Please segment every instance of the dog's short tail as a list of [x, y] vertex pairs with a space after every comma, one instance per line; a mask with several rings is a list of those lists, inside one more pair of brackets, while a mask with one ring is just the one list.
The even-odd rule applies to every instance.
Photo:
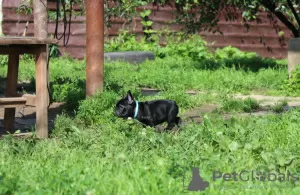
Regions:
[[182, 121], [180, 117], [176, 117], [176, 125], [179, 127], [181, 127]]

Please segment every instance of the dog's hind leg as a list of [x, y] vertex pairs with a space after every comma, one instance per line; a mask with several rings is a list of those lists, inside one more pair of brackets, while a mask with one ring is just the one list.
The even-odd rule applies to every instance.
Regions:
[[180, 117], [175, 117], [175, 120], [173, 121], [168, 122], [168, 126], [167, 126], [166, 130], [172, 130], [175, 126], [176, 124], [178, 128], [177, 131], [178, 131], [181, 126], [181, 122], [182, 122]]
[[181, 120], [179, 119], [181, 118], [177, 117], [178, 112], [178, 108], [179, 107], [176, 106], [172, 107], [172, 110], [171, 108], [168, 114], [168, 120], [167, 118], [168, 125], [166, 129], [166, 130], [170, 130], [174, 128], [176, 124], [177, 125], [179, 124], [177, 123]]
[[176, 117], [176, 124], [178, 128], [180, 128], [182, 123], [182, 121], [180, 117]]

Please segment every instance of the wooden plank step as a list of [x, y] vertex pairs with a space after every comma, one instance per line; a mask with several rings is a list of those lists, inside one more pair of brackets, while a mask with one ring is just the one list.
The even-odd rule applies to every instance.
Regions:
[[1, 141], [1, 137], [5, 137], [12, 136], [15, 138], [29, 138], [34, 137], [34, 133], [32, 132], [27, 132], [25, 133], [21, 133], [7, 134], [0, 135], [0, 139]]
[[8, 97], [4, 98], [0, 98], [0, 108], [13, 108], [21, 106], [26, 104], [26, 98], [22, 97]]

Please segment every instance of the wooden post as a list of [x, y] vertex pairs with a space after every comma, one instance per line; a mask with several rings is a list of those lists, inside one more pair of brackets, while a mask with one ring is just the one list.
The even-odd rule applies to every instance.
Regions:
[[38, 50], [36, 56], [36, 109], [36, 133], [38, 138], [47, 138], [48, 136], [48, 104], [49, 100], [47, 84], [48, 82], [47, 77], [48, 79], [47, 62], [47, 48], [46, 44], [43, 48], [42, 45]]
[[[17, 93], [17, 86], [18, 76], [19, 58], [19, 54], [11, 54], [13, 53], [9, 54], [8, 65], [7, 81], [6, 86], [6, 97], [16, 97]], [[10, 131], [8, 132], [13, 133], [14, 128], [15, 116], [15, 112], [16, 108], [5, 108], [4, 119], [4, 127], [5, 131]]]
[[300, 65], [300, 38], [292, 38], [288, 43], [288, 69], [289, 77], [290, 79], [292, 75], [292, 71], [295, 69], [296, 65]]
[[104, 73], [104, 0], [87, 0], [86, 3], [86, 55], [87, 59], [86, 68], [86, 96], [94, 95], [98, 91], [103, 89]]
[[[38, 138], [48, 138], [48, 104], [49, 100], [47, 83], [48, 83], [47, 57], [47, 46], [39, 45], [41, 46], [37, 49], [36, 58], [36, 133]], [[41, 39], [46, 39], [48, 36], [48, 30], [47, 7], [47, 0], [34, 0], [34, 34], [36, 38]]]

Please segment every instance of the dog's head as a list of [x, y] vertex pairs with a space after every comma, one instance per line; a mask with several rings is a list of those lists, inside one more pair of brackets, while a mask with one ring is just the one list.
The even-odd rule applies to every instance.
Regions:
[[134, 99], [130, 91], [128, 91], [126, 96], [117, 102], [115, 109], [115, 114], [118, 118], [119, 117], [125, 118], [132, 117], [134, 113], [135, 102], [134, 104]]

